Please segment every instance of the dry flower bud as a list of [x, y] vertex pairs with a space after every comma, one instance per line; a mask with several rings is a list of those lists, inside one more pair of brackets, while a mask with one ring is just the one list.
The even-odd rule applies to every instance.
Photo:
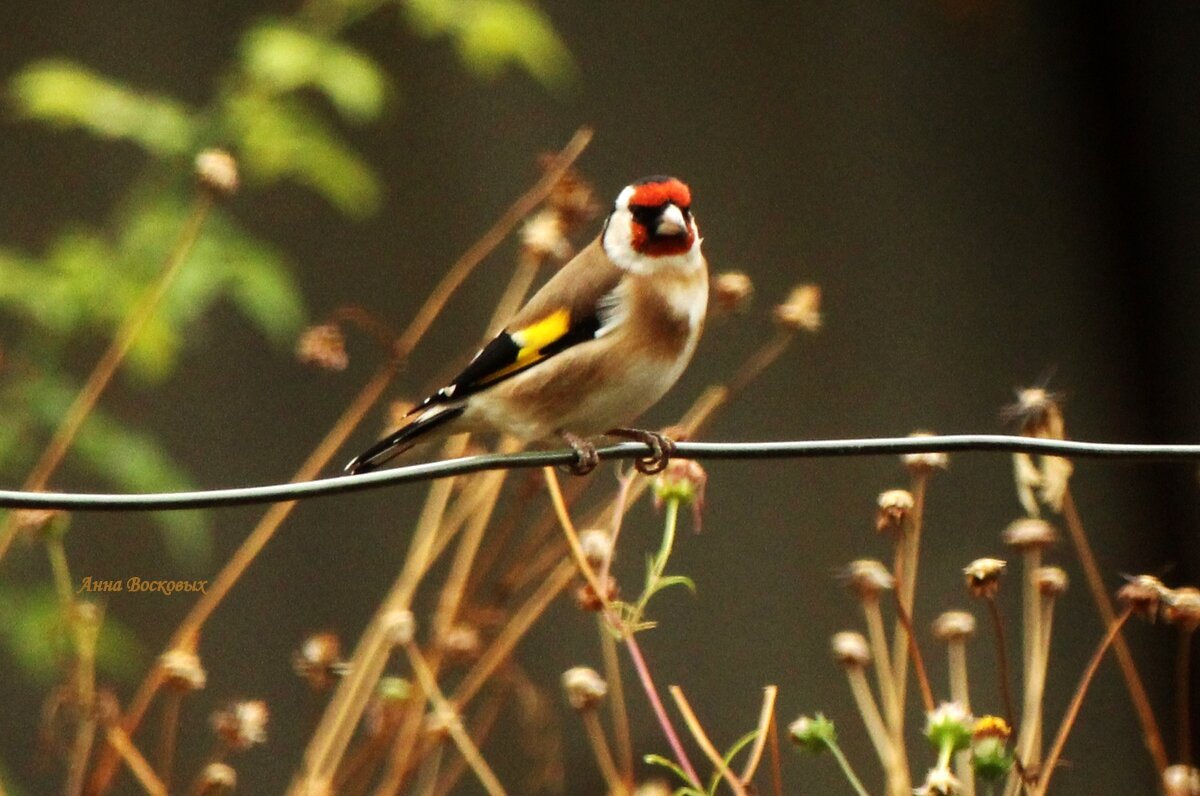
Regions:
[[[929, 475], [935, 471], [948, 469], [949, 461], [948, 453], [941, 451], [928, 451], [930, 452], [910, 453], [901, 456], [902, 464], [914, 475]], [[928, 438], [936, 436], [931, 432], [924, 431], [917, 431], [909, 434], [909, 438]]]
[[842, 665], [848, 667], [867, 667], [871, 661], [869, 646], [864, 636], [858, 632], [848, 631], [837, 632], [832, 638], [831, 647], [835, 659]]
[[209, 796], [215, 796], [232, 793], [236, 789], [237, 779], [235, 770], [228, 764], [217, 762], [206, 766], [201, 774], [196, 788], [193, 792]]
[[482, 643], [478, 629], [470, 624], [459, 622], [448, 628], [438, 639], [439, 645], [451, 660], [472, 660], [477, 657], [482, 647]]
[[820, 712], [813, 716], [802, 715], [788, 725], [788, 734], [791, 741], [807, 751], [818, 754], [836, 743], [836, 730], [834, 724]]
[[336, 634], [328, 632], [313, 633], [306, 638], [300, 648], [293, 656], [293, 670], [315, 690], [320, 691], [327, 689], [332, 685], [336, 676], [340, 674], [344, 666], [341, 654], [340, 640]]
[[606, 577], [604, 584], [606, 593], [603, 601], [589, 582], [585, 582], [575, 590], [574, 595], [576, 603], [582, 610], [590, 612], [597, 612], [602, 610], [606, 602], [613, 602], [619, 597], [619, 589], [616, 581], [611, 575]]
[[970, 638], [976, 630], [976, 618], [966, 611], [952, 610], [940, 614], [933, 624], [933, 635], [940, 640], [947, 641]]
[[862, 559], [850, 562], [845, 573], [851, 589], [855, 591], [861, 599], [878, 599], [879, 592], [895, 588], [895, 579], [888, 569], [878, 560]]
[[783, 303], [775, 307], [774, 314], [776, 322], [785, 329], [792, 331], [818, 332], [822, 325], [822, 316], [820, 311], [821, 295], [821, 288], [814, 284], [806, 284], [795, 287]]
[[1182, 764], [1175, 764], [1165, 769], [1162, 775], [1163, 787], [1165, 796], [1200, 796], [1200, 769]]
[[913, 495], [909, 491], [901, 489], [892, 489], [881, 493], [877, 500], [878, 508], [875, 525], [877, 532], [898, 534], [903, 533], [909, 514], [915, 505]]
[[338, 325], [330, 323], [310, 327], [303, 332], [298, 341], [296, 353], [298, 360], [304, 364], [310, 364], [325, 370], [342, 371], [348, 366], [348, 355], [345, 348], [345, 340], [341, 329]]
[[1002, 533], [1002, 539], [1005, 544], [1018, 549], [1031, 548], [1043, 548], [1057, 542], [1057, 534], [1052, 525], [1044, 520], [1030, 517], [1017, 520], [1011, 523]]
[[745, 273], [738, 271], [727, 271], [716, 275], [712, 278], [710, 288], [710, 300], [712, 311], [716, 314], [743, 314], [749, 306], [753, 293], [753, 285], [750, 279]]
[[383, 625], [389, 641], [396, 646], [405, 646], [413, 640], [416, 628], [415, 618], [411, 610], [401, 609], [389, 611], [382, 619]]
[[[547, 204], [560, 218], [564, 227], [564, 234], [569, 234], [572, 229], [592, 219], [600, 212], [601, 206], [596, 200], [592, 186], [575, 169], [568, 169], [554, 184], [547, 199]], [[556, 157], [553, 153], [542, 157], [542, 167], [548, 169], [555, 165]]]
[[1034, 580], [1041, 595], [1048, 597], [1057, 597], [1065, 592], [1069, 584], [1069, 579], [1066, 572], [1062, 568], [1054, 566], [1045, 566], [1037, 569], [1034, 574]]
[[248, 700], [233, 703], [214, 712], [211, 717], [211, 723], [218, 738], [233, 750], [244, 750], [266, 741], [266, 726], [269, 716], [269, 712], [266, 703], [260, 700]]
[[683, 506], [695, 504], [697, 508], [703, 508], [705, 487], [707, 478], [704, 468], [695, 460], [675, 458], [670, 460], [663, 472], [656, 476], [651, 484], [655, 499], [655, 505], [659, 506], [670, 500], [676, 500]]
[[1061, 408], [1061, 396], [1042, 388], [1028, 388], [1017, 391], [1017, 403], [1006, 408], [1002, 414], [1019, 422], [1021, 435], [1049, 439], [1065, 439], [1065, 425]]
[[1200, 625], [1200, 590], [1193, 587], [1182, 587], [1177, 589], [1167, 591], [1163, 596], [1162, 616], [1165, 622], [1177, 625], [1189, 632], [1195, 631]]
[[994, 596], [999, 587], [999, 578], [1006, 566], [1006, 561], [992, 558], [980, 558], [970, 563], [963, 571], [966, 578], [966, 584], [971, 595], [977, 597], [990, 597]]
[[233, 195], [239, 187], [239, 178], [237, 161], [229, 152], [218, 149], [205, 149], [196, 156], [194, 164], [195, 175], [201, 186], [216, 196], [222, 198]]
[[1129, 579], [1128, 583], [1117, 591], [1117, 599], [1123, 604], [1130, 608], [1132, 612], [1152, 622], [1156, 619], [1159, 606], [1163, 596], [1168, 590], [1158, 578], [1150, 575], [1140, 575]]
[[529, 254], [540, 260], [565, 258], [570, 252], [570, 244], [564, 235], [563, 225], [559, 215], [551, 209], [543, 209], [528, 219], [523, 226], [521, 232], [522, 245]]
[[592, 668], [581, 666], [569, 669], [562, 674], [562, 684], [569, 702], [573, 709], [580, 711], [593, 709], [607, 694], [608, 686], [604, 679]]
[[200, 662], [198, 655], [194, 652], [176, 648], [166, 651], [159, 658], [159, 665], [162, 670], [167, 685], [179, 691], [191, 691], [203, 689], [206, 684], [206, 673]]
[[588, 529], [580, 533], [579, 540], [584, 558], [593, 569], [602, 569], [610, 560], [613, 553], [613, 543], [609, 532], [603, 529]]

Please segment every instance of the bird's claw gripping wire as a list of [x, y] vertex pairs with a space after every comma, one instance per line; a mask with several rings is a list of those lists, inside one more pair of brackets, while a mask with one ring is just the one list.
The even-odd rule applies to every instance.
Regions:
[[576, 461], [570, 464], [562, 465], [562, 469], [571, 474], [579, 476], [586, 475], [592, 472], [599, 463], [599, 457], [595, 444], [589, 441], [569, 432], [564, 431], [559, 433], [566, 443], [574, 452], [576, 456]]
[[659, 432], [629, 428], [616, 428], [605, 432], [610, 436], [626, 439], [642, 443], [651, 448], [651, 455], [635, 458], [635, 468], [644, 475], [652, 475], [663, 471], [676, 452], [676, 443], [669, 437]]

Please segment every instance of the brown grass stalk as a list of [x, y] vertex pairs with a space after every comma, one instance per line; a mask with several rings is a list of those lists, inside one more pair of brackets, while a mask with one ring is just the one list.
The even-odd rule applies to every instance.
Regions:
[[762, 756], [767, 745], [771, 729], [774, 724], [774, 710], [779, 688], [774, 685], [769, 685], [764, 688], [763, 702], [757, 726], [755, 741], [739, 779], [746, 786], [750, 785], [761, 762]]
[[747, 796], [747, 791], [744, 785], [730, 769], [707, 735], [679, 685], [670, 685], [668, 689], [694, 739], [713, 765], [722, 778], [728, 783], [736, 796]]

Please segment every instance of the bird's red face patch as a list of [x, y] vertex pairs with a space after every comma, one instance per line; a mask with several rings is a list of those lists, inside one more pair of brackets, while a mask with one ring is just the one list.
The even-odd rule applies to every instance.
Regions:
[[[684, 254], [694, 245], [695, 234], [690, 215], [691, 198], [689, 186], [675, 178], [652, 179], [635, 186], [627, 204], [632, 215], [631, 246], [638, 252], [655, 257]], [[673, 205], [683, 212], [687, 226], [686, 231], [680, 234], [666, 235], [657, 234], [656, 227], [668, 205]]]
[[691, 202], [690, 188], [678, 179], [669, 178], [663, 181], [649, 182], [637, 186], [629, 202], [631, 206], [655, 207], [670, 202], [683, 209], [690, 208]]

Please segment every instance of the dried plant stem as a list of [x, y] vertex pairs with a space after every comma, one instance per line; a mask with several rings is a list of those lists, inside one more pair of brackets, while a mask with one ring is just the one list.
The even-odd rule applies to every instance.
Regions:
[[[1127, 642], [1119, 632], [1113, 642], [1114, 652], [1141, 725], [1144, 743], [1154, 762], [1156, 770], [1160, 774], [1168, 767], [1169, 763], [1159, 726]], [[1072, 491], [1067, 487], [1063, 496], [1062, 513], [1085, 575], [1091, 594], [1105, 626], [1112, 626], [1115, 619], [1114, 609], [1075, 503]]]
[[1119, 636], [1121, 629], [1131, 614], [1131, 609], [1127, 608], [1110, 624], [1108, 631], [1089, 662], [1065, 714], [1059, 729], [1047, 755], [1041, 774], [1032, 792], [1034, 796], [1044, 796], [1065, 745], [1066, 740], [1077, 718], [1085, 696], [1108, 649]]
[[959, 704], [970, 713], [971, 710], [968, 676], [967, 660], [965, 639], [958, 637], [948, 639], [947, 649], [951, 699]]
[[622, 780], [632, 790], [634, 773], [633, 768], [634, 762], [626, 698], [615, 638], [602, 619], [597, 624], [599, 632], [606, 681], [609, 688], [608, 702]]
[[460, 717], [455, 706], [448, 701], [439, 688], [436, 678], [414, 642], [410, 642], [404, 645], [404, 649], [414, 673], [423, 690], [433, 704], [438, 715], [443, 719], [445, 728], [458, 748], [462, 756], [490, 796], [504, 796], [505, 790], [462, 725]]
[[678, 764], [689, 778], [689, 784], [702, 788], [701, 781], [689, 759], [663, 705], [634, 634], [628, 633], [623, 639], [644, 689]]
[[627, 786], [616, 766], [603, 729], [599, 720], [596, 710], [592, 709], [582, 711], [581, 716], [592, 751], [611, 796], [623, 796], [632, 791]]
[[[180, 234], [154, 282], [146, 289], [135, 307], [125, 319], [65, 414], [54, 434], [23, 484], [24, 491], [38, 491], [43, 489], [74, 441], [84, 422], [97, 403], [148, 321], [152, 318], [199, 238], [202, 229], [215, 203], [214, 193], [202, 188], [198, 193]], [[0, 528], [0, 560], [5, 556], [18, 529], [15, 516], [11, 511]]]
[[769, 746], [771, 754], [771, 768], [773, 796], [783, 796], [782, 764], [781, 753], [776, 713], [773, 712], [769, 726]]
[[178, 690], [171, 690], [164, 699], [162, 704], [161, 729], [160, 736], [158, 740], [158, 769], [159, 775], [165, 787], [170, 789], [177, 736], [179, 718], [183, 692]]
[[[1016, 759], [1020, 760], [1022, 768], [1028, 771], [1037, 771], [1041, 759], [1044, 698], [1053, 621], [1054, 598], [1050, 596], [1043, 597], [1038, 591], [1038, 598], [1041, 603], [1038, 622], [1038, 637], [1029, 662], [1030, 670], [1027, 674], [1019, 735], [1015, 749]], [[1010, 776], [1005, 793], [1016, 795], [1021, 785], [1021, 778], [1015, 770]]]
[[739, 779], [744, 785], [749, 786], [760, 764], [774, 720], [774, 710], [779, 688], [774, 685], [764, 687], [763, 701], [756, 730], [755, 741]]
[[680, 687], [672, 684], [668, 689], [695, 740], [718, 772], [730, 786], [736, 796], [746, 796], [747, 792], [743, 784], [730, 769], [707, 735]]
[[453, 695], [456, 704], [467, 704], [488, 681], [503, 662], [509, 657], [519, 641], [545, 611], [553, 600], [569, 585], [577, 572], [574, 562], [563, 560], [545, 579], [539, 587], [513, 615], [505, 624], [501, 632], [474, 664], [461, 681]]
[[908, 790], [898, 776], [900, 765], [892, 741], [871, 691], [863, 666], [845, 666], [850, 687], [858, 709], [888, 781], [888, 791], [891, 796], [899, 796]]
[[[1041, 612], [1041, 595], [1037, 581], [1037, 571], [1042, 565], [1043, 555], [1039, 545], [1027, 545], [1022, 552], [1023, 562], [1023, 656], [1024, 688], [1027, 698], [1026, 705], [1028, 708], [1028, 694], [1036, 663], [1036, 658], [1042, 645]], [[1022, 725], [1026, 724], [1024, 710], [1022, 716]]]
[[1192, 727], [1190, 706], [1191, 698], [1191, 677], [1190, 673], [1192, 640], [1196, 627], [1181, 623], [1178, 639], [1178, 647], [1176, 655], [1176, 679], [1175, 690], [1178, 731], [1178, 758], [1184, 766], [1192, 767]]
[[[472, 724], [469, 734], [478, 743], [482, 743], [490, 734], [504, 706], [511, 695], [512, 689], [506, 685], [505, 687], [493, 689], [489, 693], [489, 697], [482, 707], [477, 710], [472, 720]], [[449, 766], [446, 766], [433, 791], [436, 796], [447, 796], [461, 777], [467, 766], [466, 761], [460, 756], [454, 759]]]
[[913, 627], [911, 618], [897, 598], [896, 604], [897, 618], [900, 625], [904, 628], [908, 641], [907, 652], [913, 663], [914, 672], [920, 689], [923, 707], [927, 713], [934, 710], [935, 706], [932, 688]]
[[[438, 743], [432, 751], [424, 758], [419, 767], [414, 785], [413, 792], [419, 796], [427, 796], [435, 791], [441, 770], [445, 749], [444, 744]], [[459, 759], [466, 761], [461, 755]]]
[[[897, 580], [897, 601], [899, 608], [908, 619], [908, 623], [897, 623], [893, 640], [893, 651], [895, 687], [901, 705], [905, 704], [907, 696], [908, 654], [914, 614], [914, 601], [927, 488], [930, 476], [927, 471], [917, 471], [912, 475], [911, 488], [913, 504], [903, 536], [897, 540], [894, 576]], [[899, 733], [903, 737], [904, 714], [901, 710]]]
[[128, 767], [145, 792], [154, 796], [167, 796], [168, 790], [155, 773], [153, 769], [134, 745], [129, 737], [118, 724], [112, 723], [105, 728], [105, 736], [108, 747], [114, 750]]
[[863, 596], [861, 602], [867, 627], [872, 656], [885, 719], [893, 748], [899, 749], [903, 744], [901, 713], [902, 707], [899, 701], [878, 594]]
[[995, 637], [995, 641], [997, 661], [997, 676], [1006, 720], [1011, 727], [1014, 722], [1014, 707], [1009, 683], [1010, 675], [1003, 618], [994, 595], [987, 595], [984, 600], [987, 603]]

